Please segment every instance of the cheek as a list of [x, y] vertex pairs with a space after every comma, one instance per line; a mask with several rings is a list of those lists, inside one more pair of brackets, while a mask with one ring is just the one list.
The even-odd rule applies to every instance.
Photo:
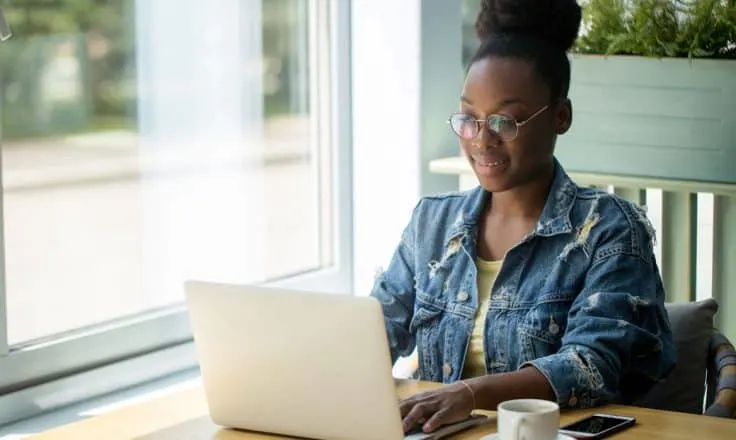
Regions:
[[459, 141], [460, 146], [462, 150], [469, 154], [473, 148], [472, 143], [473, 142], [461, 139]]
[[542, 162], [546, 162], [552, 152], [551, 143], [545, 138], [533, 138], [530, 136], [524, 138], [520, 137], [513, 142], [508, 144], [508, 152], [511, 157], [512, 163], [521, 168], [525, 168], [529, 166], [533, 166]]
[[544, 160], [554, 148], [555, 139], [557, 138], [555, 121], [540, 120], [534, 126], [526, 127], [529, 129], [520, 131], [518, 136], [514, 141], [514, 150], [518, 150], [519, 154], [526, 156], [535, 157]]
[[475, 134], [476, 127], [472, 124], [468, 123], [467, 124], [463, 124], [460, 128], [460, 134], [464, 139], [468, 139], [472, 138]]
[[533, 155], [526, 143], [522, 143], [515, 141], [507, 144], [507, 150], [509, 155], [511, 159], [511, 163], [514, 167], [519, 168], [524, 168], [526, 164], [528, 164], [533, 157]]

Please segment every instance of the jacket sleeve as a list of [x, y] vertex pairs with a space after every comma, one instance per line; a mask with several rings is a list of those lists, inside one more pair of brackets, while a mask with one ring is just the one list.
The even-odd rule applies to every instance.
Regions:
[[529, 362], [523, 366], [535, 366], [549, 381], [561, 407], [589, 407], [614, 401], [628, 402], [644, 394], [656, 383], [668, 375], [675, 365], [675, 350], [668, 318], [664, 305], [664, 289], [652, 250], [650, 230], [638, 221], [624, 231], [618, 231], [596, 250], [582, 287], [569, 312], [567, 328], [558, 353]]
[[419, 204], [416, 206], [410, 222], [403, 231], [400, 241], [394, 252], [389, 265], [386, 269], [377, 275], [370, 295], [377, 299], [381, 304], [383, 312], [390, 351], [393, 365], [400, 356], [409, 356], [415, 348], [415, 337], [410, 331], [410, 325], [413, 315], [415, 299], [415, 280], [414, 257], [416, 230], [414, 225]]

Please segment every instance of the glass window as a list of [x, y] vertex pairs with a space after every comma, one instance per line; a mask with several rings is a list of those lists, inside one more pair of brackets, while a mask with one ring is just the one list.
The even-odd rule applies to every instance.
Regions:
[[196, 2], [191, 0], [26, 1], [4, 8], [14, 36], [0, 46], [4, 258], [7, 338], [11, 350], [79, 332], [150, 316], [182, 303], [184, 280], [201, 279], [241, 283], [268, 282], [335, 266], [337, 181], [332, 165], [337, 155], [332, 126], [328, 22], [318, 2], [282, 0]]

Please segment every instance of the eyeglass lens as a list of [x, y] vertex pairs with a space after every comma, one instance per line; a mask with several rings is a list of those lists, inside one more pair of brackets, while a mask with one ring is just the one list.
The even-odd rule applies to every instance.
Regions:
[[[480, 125], [473, 116], [462, 114], [457, 114], [452, 116], [450, 120], [452, 128], [456, 135], [464, 139], [469, 140], [475, 139], [479, 132]], [[491, 115], [485, 122], [488, 129], [494, 134], [506, 140], [513, 139], [517, 133], [517, 125], [515, 120], [499, 115]]]

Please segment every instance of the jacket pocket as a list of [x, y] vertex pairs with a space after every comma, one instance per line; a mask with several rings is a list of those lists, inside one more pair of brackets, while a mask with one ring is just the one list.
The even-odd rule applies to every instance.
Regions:
[[560, 349], [561, 341], [567, 328], [568, 314], [576, 293], [562, 294], [556, 294], [541, 295], [535, 305], [531, 307], [522, 320], [519, 327], [519, 342], [522, 349], [522, 362], [529, 361], [555, 353]]

